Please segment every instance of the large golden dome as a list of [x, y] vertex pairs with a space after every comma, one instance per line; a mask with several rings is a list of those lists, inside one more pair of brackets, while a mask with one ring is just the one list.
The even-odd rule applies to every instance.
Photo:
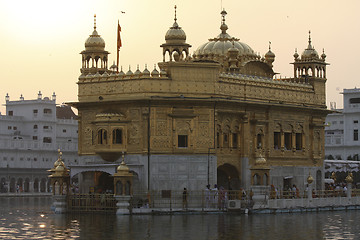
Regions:
[[228, 27], [225, 23], [225, 15], [227, 14], [224, 9], [221, 13], [223, 17], [222, 23], [220, 27], [221, 33], [216, 37], [203, 44], [195, 51], [194, 56], [197, 59], [205, 59], [218, 60], [218, 58], [225, 56], [230, 48], [234, 47], [234, 48], [238, 49], [239, 53], [239, 57], [245, 57], [249, 59], [258, 59], [259, 57], [252, 48], [248, 45], [244, 43], [239, 41], [239, 39], [232, 37], [226, 32]]

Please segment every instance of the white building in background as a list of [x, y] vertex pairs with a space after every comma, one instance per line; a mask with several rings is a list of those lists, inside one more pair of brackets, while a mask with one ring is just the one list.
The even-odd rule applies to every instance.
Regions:
[[25, 100], [22, 95], [19, 100], [10, 101], [9, 95], [5, 96], [6, 115], [0, 115], [0, 192], [49, 192], [48, 169], [52, 168], [54, 163], [58, 157], [58, 148], [63, 153], [62, 157], [66, 165], [77, 165], [79, 161], [77, 149], [78, 139], [78, 125], [76, 117], [70, 106], [56, 106], [56, 97], [55, 92], [50, 98], [46, 97], [43, 98], [39, 91], [37, 99], [29, 100]]
[[342, 93], [343, 95], [343, 109], [337, 109], [332, 103], [332, 110], [337, 112], [330, 114], [326, 117], [325, 138], [325, 170], [328, 174], [332, 172], [344, 172], [343, 176], [347, 171], [358, 172], [359, 165], [360, 145], [359, 135], [360, 123], [360, 89], [355, 88], [353, 89], [344, 89]]

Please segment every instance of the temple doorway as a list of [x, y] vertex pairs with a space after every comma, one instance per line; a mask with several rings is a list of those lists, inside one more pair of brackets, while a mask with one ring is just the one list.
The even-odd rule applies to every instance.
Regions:
[[77, 174], [72, 177], [71, 181], [72, 189], [73, 193], [113, 193], [114, 187], [113, 179], [112, 175], [106, 172], [98, 171], [85, 171], [87, 172], [82, 172]]
[[232, 164], [225, 163], [217, 168], [217, 182], [218, 188], [223, 187], [228, 190], [239, 190], [240, 188], [240, 180], [238, 171], [235, 166], [231, 165]]

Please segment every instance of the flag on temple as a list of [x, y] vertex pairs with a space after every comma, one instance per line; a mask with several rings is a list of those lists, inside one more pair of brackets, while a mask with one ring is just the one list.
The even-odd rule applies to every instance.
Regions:
[[120, 25], [118, 20], [118, 25], [117, 40], [117, 48], [119, 52], [121, 46], [122, 46], [120, 34], [121, 30], [121, 26]]
[[121, 29], [119, 22], [119, 19], [118, 22], [117, 37], [117, 71], [118, 73], [119, 65], [119, 55], [120, 47], [122, 46], [121, 39], [120, 35]]

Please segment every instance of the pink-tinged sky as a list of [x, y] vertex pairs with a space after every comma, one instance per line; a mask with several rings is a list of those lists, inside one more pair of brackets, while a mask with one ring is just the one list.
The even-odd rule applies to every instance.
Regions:
[[[77, 101], [77, 81], [80, 74], [81, 60], [80, 52], [84, 49], [84, 43], [93, 29], [93, 15], [97, 14], [97, 30], [106, 42], [106, 50], [110, 51], [109, 66], [116, 58], [116, 29], [118, 18], [122, 27], [122, 44], [120, 60], [125, 72], [130, 66], [134, 72], [139, 64], [142, 71], [146, 63], [151, 72], [154, 64], [162, 61], [162, 51], [159, 46], [165, 42], [164, 35], [174, 20], [174, 5], [177, 5], [177, 21], [187, 35], [187, 42], [193, 46], [189, 52], [193, 53], [199, 46], [220, 33], [220, 22], [221, 0], [74, 0], [53, 1], [49, 0], [17, 0], [0, 0], [0, 54], [1, 77], [0, 103], [5, 104], [4, 96], [9, 93], [11, 100], [18, 100], [22, 93], [26, 99], [35, 99], [39, 90], [46, 96], [50, 97], [55, 90], [57, 97], [57, 103]], [[325, 48], [326, 59], [330, 64], [327, 69], [327, 103], [335, 101], [338, 107], [342, 107], [341, 89], [359, 87], [360, 23], [360, 0], [337, 1], [333, 0], [304, 0], [300, 1], [286, 0], [254, 0], [250, 1], [232, 0], [223, 0], [222, 5], [227, 12], [226, 22], [229, 28], [227, 32], [232, 36], [247, 44], [255, 51], [263, 55], [268, 51], [268, 41], [272, 42], [272, 50], [276, 55], [273, 69], [284, 77], [293, 77], [293, 55], [296, 47], [300, 55], [308, 43], [308, 31], [311, 30], [312, 43], [320, 55]], [[3, 106], [0, 110], [5, 114]]]

